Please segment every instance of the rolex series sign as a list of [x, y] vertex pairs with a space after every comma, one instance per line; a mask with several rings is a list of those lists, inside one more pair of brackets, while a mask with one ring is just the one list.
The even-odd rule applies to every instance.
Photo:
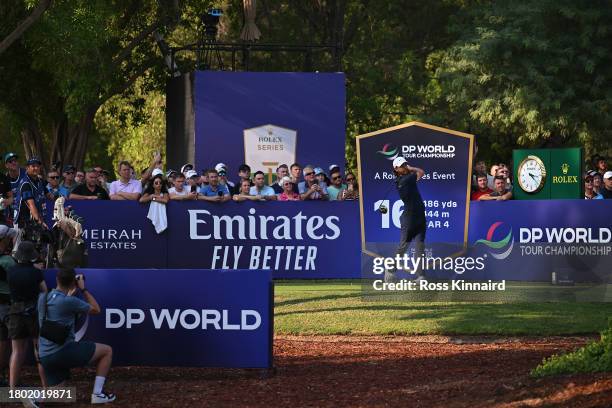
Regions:
[[513, 151], [514, 175], [514, 183], [513, 194], [515, 199], [523, 200], [544, 199], [582, 199], [582, 148], [565, 148], [563, 149], [525, 149]]

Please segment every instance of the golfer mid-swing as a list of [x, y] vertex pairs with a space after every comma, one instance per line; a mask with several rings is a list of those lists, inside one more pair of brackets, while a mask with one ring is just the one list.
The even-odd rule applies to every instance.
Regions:
[[[417, 181], [425, 174], [422, 169], [409, 166], [404, 157], [398, 157], [393, 160], [393, 170], [396, 176], [396, 184], [399, 195], [404, 204], [404, 208], [400, 218], [401, 230], [400, 242], [396, 254], [403, 257], [407, 250], [411, 241], [415, 240], [416, 245], [415, 258], [423, 257], [424, 249], [424, 244], [426, 233], [426, 226], [425, 209], [422, 198], [417, 186]], [[415, 272], [418, 279], [423, 279], [423, 273], [421, 268], [417, 268]], [[394, 269], [390, 274], [386, 276], [387, 280], [394, 280]]]

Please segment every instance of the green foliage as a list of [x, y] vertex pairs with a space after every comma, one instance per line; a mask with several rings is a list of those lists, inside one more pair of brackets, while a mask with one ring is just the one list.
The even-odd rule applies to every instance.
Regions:
[[114, 97], [105, 103], [97, 113], [95, 121], [96, 127], [100, 140], [107, 140], [106, 153], [113, 159], [109, 168], [113, 168], [118, 178], [117, 165], [119, 161], [128, 160], [134, 167], [138, 171], [148, 167], [155, 151], [160, 151], [163, 155], [165, 151], [165, 95], [158, 91], [145, 92], [142, 87], [143, 79], [135, 84], [133, 94]]
[[[287, 0], [258, 2], [256, 21], [265, 43], [340, 45], [338, 55], [314, 53], [309, 61], [295, 54], [252, 54], [250, 69], [265, 71], [300, 71], [306, 69], [333, 70], [338, 62], [347, 76], [347, 111], [346, 156], [349, 168], [355, 168], [355, 136], [412, 120], [418, 120], [478, 135], [479, 158], [491, 161], [509, 161], [513, 147], [584, 146], [588, 157], [595, 152], [612, 153], [612, 95], [607, 84], [612, 76], [612, 54], [608, 51], [612, 38], [612, 8], [606, 0], [519, 0], [511, 2], [484, 0], [392, 0], [374, 3], [362, 0], [312, 1]], [[51, 8], [0, 59], [0, 84], [0, 135], [11, 147], [22, 146], [21, 135], [38, 132], [44, 146], [65, 146], [77, 134], [74, 125], [96, 136], [88, 145], [87, 161], [101, 163], [116, 161], [111, 155], [134, 157], [161, 141], [149, 142], [139, 131], [142, 122], [139, 116], [158, 117], [152, 111], [167, 79], [164, 63], [150, 34], [134, 45], [132, 41], [154, 24], [172, 47], [196, 43], [201, 35], [201, 14], [212, 5], [225, 10], [219, 29], [220, 41], [237, 42], [243, 22], [242, 0], [122, 1], [94, 0], [55, 0]], [[0, 2], [0, 37], [6, 36], [38, 3], [34, 0], [7, 0]], [[96, 110], [114, 95], [130, 95], [113, 100], [94, 125], [104, 127], [99, 131], [81, 124], [88, 110]], [[186, 52], [176, 56], [183, 71], [194, 68], [195, 54]], [[122, 144], [133, 146], [126, 150], [110, 134], [122, 134]], [[136, 91], [132, 84], [133, 78], [141, 78]], [[108, 119], [116, 113], [125, 117]]]
[[535, 377], [542, 377], [555, 375], [581, 373], [608, 372], [612, 372], [612, 321], [610, 327], [602, 333], [600, 341], [591, 343], [573, 352], [562, 355], [555, 355], [546, 359], [537, 367], [532, 371], [531, 375]]
[[612, 77], [612, 55], [609, 51], [609, 45], [612, 40], [612, 8], [606, 1], [538, 0], [521, 0], [510, 2], [497, 2], [469, 8], [451, 28], [460, 37], [456, 43], [435, 57], [440, 64], [433, 64], [435, 85], [440, 87], [439, 97], [446, 102], [450, 113], [466, 118], [497, 152], [505, 154], [516, 145], [529, 147], [573, 145], [587, 147], [587, 153], [607, 148], [612, 137], [612, 95], [605, 83]]

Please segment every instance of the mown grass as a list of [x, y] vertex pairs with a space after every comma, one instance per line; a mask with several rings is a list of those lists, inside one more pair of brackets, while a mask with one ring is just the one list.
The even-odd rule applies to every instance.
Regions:
[[275, 284], [275, 333], [280, 334], [305, 334], [328, 335], [332, 334], [375, 335], [399, 334], [404, 335], [426, 334], [469, 335], [568, 335], [597, 333], [605, 329], [612, 314], [612, 303], [561, 302], [533, 303], [414, 302], [391, 298], [369, 301], [363, 297], [362, 288], [360, 281], [282, 281]]

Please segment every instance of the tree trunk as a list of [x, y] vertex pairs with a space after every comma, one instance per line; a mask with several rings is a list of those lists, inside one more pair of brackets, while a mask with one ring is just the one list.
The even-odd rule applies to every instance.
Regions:
[[63, 117], [61, 122], [56, 126], [54, 126], [53, 143], [51, 153], [51, 158], [53, 162], [60, 162], [62, 166], [70, 163], [79, 169], [83, 168], [88, 141], [89, 135], [93, 127], [94, 118], [99, 106], [89, 107], [76, 123], [70, 123], [67, 116]]
[[93, 127], [93, 122], [97, 111], [100, 105], [89, 107], [76, 123], [71, 123], [67, 115], [63, 115], [61, 120], [53, 124], [50, 129], [50, 138], [51, 146], [46, 146], [44, 142], [43, 135], [39, 128], [37, 123], [31, 122], [26, 128], [22, 130], [22, 140], [27, 157], [38, 156], [41, 160], [45, 169], [50, 169], [53, 163], [59, 162], [61, 167], [70, 163], [79, 169], [83, 168], [89, 135]]
[[22, 162], [23, 165], [26, 161], [26, 160], [36, 155], [42, 162], [44, 167], [48, 165], [48, 158], [43, 139], [43, 135], [36, 121], [32, 120], [27, 125], [22, 131], [21, 133], [24, 150], [26, 156]]

